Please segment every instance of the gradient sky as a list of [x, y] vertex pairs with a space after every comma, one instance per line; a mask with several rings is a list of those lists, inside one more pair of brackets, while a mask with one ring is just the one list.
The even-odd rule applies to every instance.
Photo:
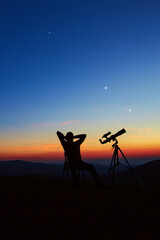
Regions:
[[82, 157], [87, 158], [103, 158], [112, 156], [111, 144], [101, 145], [98, 140], [103, 134], [109, 131], [115, 133], [124, 127], [128, 131], [119, 138], [119, 143], [128, 157], [148, 158], [160, 156], [160, 127], [159, 123], [160, 115], [160, 14], [160, 1], [151, 0], [108, 0], [104, 1], [100, 0], [81, 0], [65, 1], [58, 0], [20, 1], [2, 0], [0, 8], [0, 79], [1, 83], [0, 106], [0, 159], [7, 159], [44, 160], [48, 161], [63, 158], [63, 152], [56, 134], [57, 129], [65, 134], [70, 131], [76, 134], [81, 133], [86, 133], [87, 137], [82, 147]]

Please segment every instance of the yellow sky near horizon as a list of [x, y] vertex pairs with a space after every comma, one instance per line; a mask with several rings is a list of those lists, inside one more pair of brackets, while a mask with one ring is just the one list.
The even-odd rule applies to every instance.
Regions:
[[[25, 130], [17, 129], [10, 132], [9, 131], [1, 134], [0, 145], [0, 159], [13, 159], [18, 158], [27, 159], [38, 159], [38, 157], [41, 159], [58, 159], [63, 158], [63, 149], [56, 134], [56, 129], [43, 129], [39, 132], [39, 128], [34, 130], [30, 129]], [[121, 148], [126, 152], [128, 156], [141, 156], [149, 154], [155, 156], [155, 155], [160, 156], [160, 130], [155, 128], [145, 127], [141, 128], [135, 127], [126, 127], [126, 133], [118, 137], [117, 139]], [[102, 133], [102, 125], [101, 128], [101, 135], [98, 128], [93, 131], [93, 125], [88, 130], [87, 138], [84, 142], [81, 147], [82, 155], [86, 158], [105, 158], [106, 156], [110, 157], [112, 153], [112, 143], [100, 144], [99, 139], [105, 132]], [[61, 126], [61, 130], [65, 135], [67, 131], [72, 131], [76, 134], [85, 132], [78, 128], [77, 129], [68, 123], [67, 130], [65, 125]], [[115, 131], [111, 129], [107, 129], [114, 134], [121, 129]], [[76, 122], [76, 128], [78, 125]], [[76, 130], [79, 129], [79, 132]]]

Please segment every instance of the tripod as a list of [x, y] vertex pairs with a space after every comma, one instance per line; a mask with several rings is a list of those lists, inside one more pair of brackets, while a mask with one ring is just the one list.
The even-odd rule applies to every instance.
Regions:
[[117, 139], [115, 139], [115, 142], [112, 146], [114, 150], [112, 158], [108, 172], [107, 176], [112, 170], [111, 186], [112, 185], [113, 187], [114, 179], [116, 165], [117, 167], [120, 164], [119, 157], [118, 153], [120, 152], [127, 164], [129, 169], [130, 169], [138, 181], [140, 185], [144, 190], [145, 188], [143, 184], [139, 178], [138, 176], [130, 165], [128, 161], [124, 155], [122, 151], [118, 145], [118, 143]]

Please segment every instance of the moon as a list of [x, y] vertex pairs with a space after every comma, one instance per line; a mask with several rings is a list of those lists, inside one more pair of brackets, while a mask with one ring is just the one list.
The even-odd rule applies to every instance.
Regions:
[[130, 112], [132, 112], [132, 109], [127, 110]]
[[105, 86], [104, 89], [107, 90], [108, 88], [109, 87]]

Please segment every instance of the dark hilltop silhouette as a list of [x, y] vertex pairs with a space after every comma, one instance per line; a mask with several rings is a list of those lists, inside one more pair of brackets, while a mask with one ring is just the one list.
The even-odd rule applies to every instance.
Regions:
[[[11, 238], [20, 239], [65, 239], [69, 240], [94, 239], [92, 240], [103, 239], [114, 240], [119, 239], [148, 240], [157, 239], [156, 236], [160, 234], [159, 222], [160, 214], [160, 185], [156, 184], [144, 190], [141, 189], [138, 184], [130, 184], [129, 181], [122, 184], [116, 185], [114, 189], [110, 190], [96, 188], [94, 183], [88, 182], [80, 188], [76, 188], [71, 185], [63, 185], [60, 180], [61, 178], [46, 177], [46, 175], [34, 175], [38, 171], [35, 171], [36, 166], [42, 168], [46, 164], [34, 164], [21, 161], [14, 161], [12, 162], [0, 162], [0, 169], [7, 168], [13, 170], [19, 166], [21, 170], [28, 165], [28, 169], [34, 168], [33, 175], [26, 176], [0, 176], [0, 205], [1, 239], [7, 239]], [[157, 180], [160, 169], [160, 159], [143, 165], [136, 169], [141, 177], [147, 176], [148, 179], [157, 173]], [[127, 171], [123, 172], [118, 172], [115, 174], [121, 174], [122, 178]], [[57, 168], [53, 163], [53, 167]], [[144, 172], [143, 176], [140, 174]]]
[[51, 164], [41, 163], [31, 162], [20, 160], [11, 160], [9, 161], [0, 161], [0, 175], [3, 176], [23, 176], [32, 175], [37, 176], [35, 175], [46, 176], [59, 177], [62, 173], [63, 165], [61, 164]]
[[[47, 163], [41, 163], [29, 162], [21, 160], [11, 160], [9, 161], [0, 161], [0, 176], [43, 176], [56, 178], [61, 179], [62, 176], [64, 163], [59, 164], [53, 163], [45, 164]], [[140, 165], [134, 166], [134, 170], [143, 181], [145, 184], [149, 185], [156, 184], [160, 184], [160, 159], [155, 160], [147, 162], [147, 163]], [[127, 169], [122, 166], [118, 166], [115, 173], [115, 184], [137, 184], [137, 181], [133, 174], [131, 173], [130, 169]], [[106, 177], [106, 176], [108, 172], [109, 166], [103, 165], [94, 165], [103, 183], [109, 183], [109, 178]], [[86, 179], [87, 181], [92, 182], [92, 179], [90, 175], [86, 172], [85, 171]], [[120, 172], [119, 170], [120, 167]]]
[[[160, 160], [156, 159], [158, 160], [150, 161], [142, 165], [138, 166], [134, 168], [135, 172], [140, 176], [146, 186], [154, 185], [159, 184], [160, 184]], [[117, 178], [121, 179], [122, 184], [123, 183], [125, 182], [125, 177], [127, 180], [127, 184], [132, 183], [132, 184], [136, 182], [136, 180], [133, 175], [132, 177], [130, 172], [129, 170], [124, 172], [120, 173], [121, 172], [117, 173]]]
[[[133, 240], [148, 240], [157, 239], [156, 237], [160, 235], [159, 221], [160, 217], [160, 160], [152, 161], [134, 168], [147, 187], [144, 191], [139, 185], [133, 175], [127, 171], [115, 171], [115, 188], [111, 189], [97, 188], [91, 178], [84, 184], [82, 183], [79, 188], [74, 187], [72, 179], [70, 184], [62, 184], [61, 180], [63, 169], [63, 164], [56, 164], [34, 163], [17, 160], [18, 161], [4, 161], [0, 162], [0, 207], [1, 239], [7, 239], [11, 238], [20, 239], [62, 239], [73, 240], [91, 239], [95, 240], [99, 239], [104, 240], [130, 239]], [[101, 179], [105, 182], [106, 176], [102, 171]], [[59, 172], [56, 176], [56, 171]], [[101, 170], [101, 165], [99, 174]]]

